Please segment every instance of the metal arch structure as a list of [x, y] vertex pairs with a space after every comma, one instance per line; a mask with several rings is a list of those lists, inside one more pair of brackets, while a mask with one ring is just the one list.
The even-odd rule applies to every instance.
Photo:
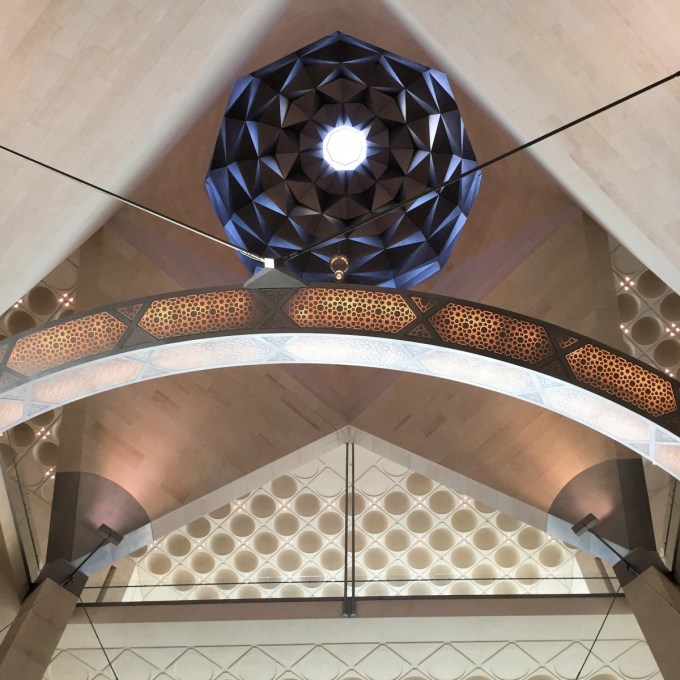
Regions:
[[542, 406], [609, 436], [642, 455], [680, 479], [680, 383], [630, 357], [580, 334], [505, 310], [432, 294], [355, 286], [322, 285], [296, 288], [215, 288], [157, 295], [110, 305], [50, 323], [0, 342], [0, 429], [7, 429], [40, 413], [102, 391], [158, 377], [211, 368], [275, 363], [325, 363], [363, 366], [412, 372], [479, 386]]

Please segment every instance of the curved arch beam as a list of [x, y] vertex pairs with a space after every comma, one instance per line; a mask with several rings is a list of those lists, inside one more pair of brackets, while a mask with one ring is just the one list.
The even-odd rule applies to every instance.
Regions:
[[316, 286], [297, 288], [247, 289], [229, 287], [160, 295], [107, 306], [38, 328], [0, 342], [0, 428], [6, 429], [47, 410], [105, 390], [161, 376], [210, 368], [271, 363], [331, 363], [408, 371], [475, 385], [537, 404], [595, 429], [638, 452], [680, 479], [680, 383], [634, 359], [579, 334], [508, 311], [436, 295], [353, 286]]

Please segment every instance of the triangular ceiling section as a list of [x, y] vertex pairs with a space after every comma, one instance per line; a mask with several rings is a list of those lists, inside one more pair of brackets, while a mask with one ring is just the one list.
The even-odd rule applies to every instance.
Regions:
[[[583, 579], [577, 550], [556, 540], [541, 531], [362, 446], [354, 446], [356, 585], [356, 596], [515, 594], [558, 594], [588, 592], [588, 583]], [[328, 453], [309, 461], [172, 532], [124, 559], [122, 571], [130, 576], [128, 584], [117, 583], [118, 596], [125, 601], [153, 600], [341, 596], [344, 589], [346, 501], [351, 508], [351, 496], [346, 500], [346, 446], [334, 446]], [[351, 519], [348, 540], [352, 542]], [[350, 456], [349, 479], [353, 476]], [[351, 547], [348, 562], [351, 575]]]

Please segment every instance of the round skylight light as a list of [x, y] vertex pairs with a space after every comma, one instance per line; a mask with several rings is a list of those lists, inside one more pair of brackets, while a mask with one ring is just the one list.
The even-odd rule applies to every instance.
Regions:
[[323, 157], [335, 170], [342, 171], [353, 170], [366, 159], [366, 138], [362, 132], [350, 126], [343, 125], [332, 129], [325, 137], [323, 143]]

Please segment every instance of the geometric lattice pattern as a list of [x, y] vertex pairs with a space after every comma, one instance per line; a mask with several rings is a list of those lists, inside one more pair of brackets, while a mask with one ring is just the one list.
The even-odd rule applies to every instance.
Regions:
[[421, 312], [427, 312], [437, 303], [433, 300], [425, 299], [419, 296], [411, 296], [411, 298]]
[[[280, 257], [330, 237], [329, 244], [288, 262], [288, 266], [309, 281], [333, 281], [328, 262], [339, 249], [350, 258], [347, 282], [405, 288], [418, 283], [439, 270], [450, 255], [478, 191], [482, 173], [475, 172], [443, 190], [428, 191], [477, 165], [446, 75], [343, 34], [336, 32], [235, 82], [219, 134], [206, 183], [209, 198], [232, 243], [264, 257]], [[323, 142], [329, 131], [338, 126], [352, 126], [366, 137], [367, 159], [351, 171], [336, 171], [323, 158]], [[398, 209], [345, 237], [337, 234], [355, 219], [426, 193], [407, 208]], [[242, 258], [251, 271], [257, 267], [250, 259]]]
[[78, 321], [69, 321], [18, 339], [8, 363], [9, 367], [25, 375], [31, 375], [70, 361], [113, 349], [126, 330], [126, 326], [107, 312], [98, 312]]
[[254, 323], [256, 319], [256, 305], [251, 295], [245, 290], [230, 290], [154, 300], [139, 322], [139, 326], [158, 339], [187, 335], [245, 328]]
[[305, 328], [311, 327], [324, 328], [343, 328], [388, 333], [396, 333], [402, 330], [410, 323], [416, 319], [416, 315], [400, 294], [378, 293], [362, 290], [337, 290], [322, 288], [304, 288], [297, 291], [286, 304], [285, 310], [298, 326]]
[[[238, 644], [155, 647], [138, 643], [135, 647], [107, 649], [118, 677], [140, 680], [375, 680], [573, 680], [590, 646], [589, 640], [573, 641], [558, 633], [560, 616], [545, 617], [547, 629], [542, 640], [526, 640], [519, 630], [511, 641], [494, 639], [473, 642], [466, 638], [459, 640], [444, 636], [423, 638], [418, 642], [399, 642], [374, 636], [367, 640], [368, 631], [362, 631], [362, 644], [335, 639], [320, 642], [315, 634], [313, 642], [293, 642], [252, 645]], [[585, 680], [663, 680], [647, 645], [638, 632], [638, 638], [598, 640], [581, 677]], [[44, 680], [92, 680], [111, 677], [103, 654], [97, 649], [57, 650]], [[375, 621], [371, 621], [375, 629], [384, 629]]]
[[430, 323], [443, 340], [507, 356], [533, 364], [551, 355], [554, 351], [545, 329], [538, 325], [527, 321], [516, 319], [487, 310], [476, 309], [471, 307], [454, 303], [449, 303], [430, 318]]
[[578, 379], [617, 397], [622, 398], [648, 411], [657, 417], [677, 410], [677, 403], [670, 383], [660, 376], [653, 374], [632, 362], [589, 343], [566, 355], [566, 359]]
[[680, 296], [670, 288], [641, 262], [610, 236], [611, 253], [621, 330], [628, 353], [633, 356], [673, 377], [680, 374]]
[[557, 338], [560, 349], [565, 349], [577, 343], [578, 339], [572, 336], [561, 336]]
[[130, 320], [134, 320], [137, 315], [142, 307], [141, 303], [129, 306], [118, 307], [117, 310], [127, 318]]

